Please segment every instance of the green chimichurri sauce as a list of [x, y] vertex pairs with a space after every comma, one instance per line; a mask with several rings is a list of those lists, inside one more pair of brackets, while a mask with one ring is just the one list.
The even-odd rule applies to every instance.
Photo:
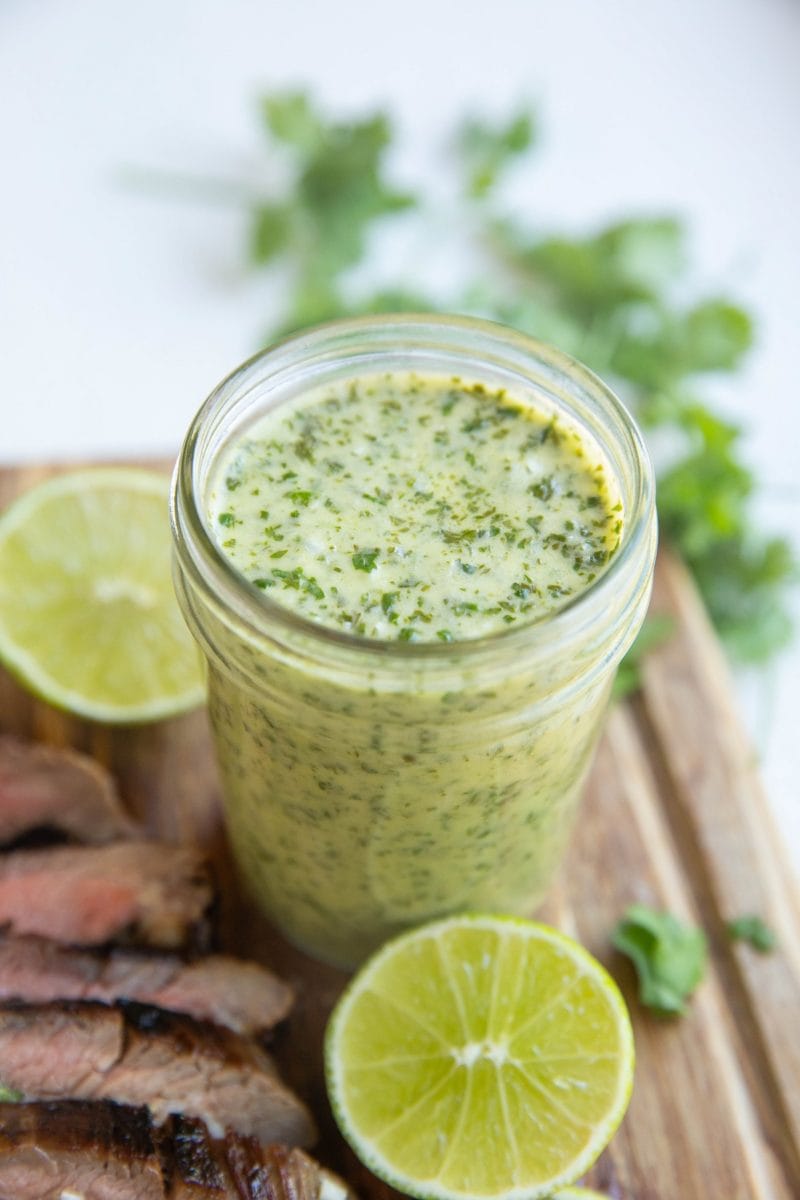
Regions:
[[586, 588], [604, 568], [620, 543], [620, 504], [609, 492], [605, 466], [574, 430], [549, 413], [530, 408], [504, 391], [451, 379], [399, 374], [369, 377], [304, 397], [301, 403], [265, 416], [232, 446], [220, 465], [209, 502], [211, 528], [225, 555], [248, 580], [282, 604], [321, 624], [372, 639], [446, 642], [482, 636], [550, 613]]
[[[463, 908], [531, 913], [563, 852], [611, 683], [612, 666], [605, 667], [607, 637], [594, 628], [559, 657], [485, 654], [500, 667], [487, 675], [470, 661], [475, 639], [534, 622], [570, 602], [606, 568], [620, 543], [622, 514], [616, 486], [597, 446], [551, 412], [488, 386], [451, 378], [400, 373], [358, 379], [305, 394], [250, 423], [222, 451], [206, 497], [208, 525], [234, 569], [275, 601], [323, 626], [357, 635], [365, 662], [339, 676], [305, 629], [284, 642], [266, 610], [262, 629], [242, 633], [216, 604], [205, 608], [203, 638], [210, 647], [209, 704], [224, 785], [228, 831], [244, 879], [291, 940], [322, 958], [350, 965], [407, 924]], [[442, 671], [429, 673], [422, 656], [402, 656], [402, 641], [453, 642]], [[390, 677], [382, 675], [370, 639], [392, 644]]]

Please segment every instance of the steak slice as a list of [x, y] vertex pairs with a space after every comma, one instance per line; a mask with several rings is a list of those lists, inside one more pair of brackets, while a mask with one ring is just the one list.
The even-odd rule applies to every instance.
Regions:
[[41, 1005], [0, 1005], [0, 1079], [6, 1087], [19, 1091], [25, 1099], [106, 1099], [129, 1105], [146, 1105], [159, 1125], [175, 1112], [204, 1120], [213, 1136], [221, 1136], [228, 1128], [264, 1142], [279, 1141], [307, 1146], [315, 1137], [314, 1123], [305, 1105], [282, 1083], [270, 1058], [257, 1044], [228, 1031], [143, 1006], [127, 1005], [122, 1009], [81, 1002]]
[[179, 1116], [171, 1117], [160, 1130], [154, 1129], [148, 1110], [119, 1105], [108, 1101], [70, 1101], [0, 1104], [0, 1200], [65, 1200], [66, 1196], [90, 1200], [355, 1200], [344, 1183], [300, 1150], [278, 1145], [263, 1145], [230, 1132], [221, 1140], [214, 1141], [201, 1121]]
[[237, 1200], [320, 1200], [323, 1180], [319, 1165], [301, 1150], [277, 1144], [262, 1147], [253, 1138], [245, 1138], [229, 1133], [226, 1137], [226, 1160], [236, 1188]]
[[163, 1131], [169, 1142], [173, 1168], [171, 1198], [175, 1200], [272, 1200], [355, 1200], [342, 1180], [321, 1168], [317, 1162], [301, 1150], [276, 1143], [264, 1145], [254, 1139], [228, 1131], [223, 1141], [213, 1140], [202, 1122], [184, 1117], [173, 1117]]
[[35, 829], [53, 829], [78, 842], [100, 844], [135, 836], [139, 828], [123, 808], [113, 780], [109, 773], [88, 756], [20, 739], [10, 735], [0, 735], [0, 844], [10, 843]]
[[102, 847], [55, 846], [37, 850], [21, 850], [0, 856], [0, 924], [16, 934], [32, 934], [74, 944], [99, 945], [115, 939], [174, 950], [192, 940], [207, 938], [207, 916], [213, 896], [207, 867], [196, 850], [149, 841], [123, 841]]
[[179, 1115], [171, 1117], [162, 1129], [160, 1137], [164, 1161], [169, 1163], [170, 1195], [171, 1200], [239, 1200], [238, 1194], [228, 1172], [224, 1151], [224, 1144], [214, 1141], [202, 1121]]
[[77, 949], [36, 937], [0, 937], [0, 1000], [35, 1002], [57, 1000], [93, 1000], [107, 1003], [132, 1000], [189, 1015], [245, 1034], [266, 1031], [286, 1017], [294, 1001], [291, 988], [266, 968], [254, 963], [218, 954], [187, 962], [175, 955], [129, 950], [98, 951]]
[[202, 1025], [187, 1018], [136, 1005], [125, 1006], [127, 1037], [124, 1057], [104, 1085], [104, 1095], [131, 1103], [147, 1103], [159, 1124], [170, 1113], [183, 1113], [203, 1120], [213, 1136], [220, 1137], [228, 1128], [264, 1142], [280, 1141], [295, 1145], [309, 1145], [317, 1135], [308, 1109], [281, 1081], [273, 1061], [255, 1042], [214, 1026]]
[[18, 1092], [26, 1099], [90, 1099], [101, 1096], [104, 1082], [124, 1053], [125, 1031], [122, 1015], [115, 1009], [98, 1005], [80, 1004], [44, 1005], [46, 1006], [0, 1005], [0, 1077], [5, 1087]]
[[150, 1119], [145, 1109], [128, 1109], [106, 1102], [68, 1102], [0, 1105], [0, 1200], [59, 1200], [68, 1195], [88, 1200], [163, 1200], [167, 1194], [161, 1163], [152, 1137]]

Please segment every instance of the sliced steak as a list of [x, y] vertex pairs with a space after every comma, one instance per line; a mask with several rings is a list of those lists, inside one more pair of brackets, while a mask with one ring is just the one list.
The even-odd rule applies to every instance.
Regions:
[[94, 951], [70, 948], [40, 937], [0, 937], [0, 1000], [35, 1002], [57, 1000], [95, 1000], [110, 1004], [120, 1000], [134, 1000], [218, 1024], [244, 1034], [267, 1031], [287, 1015], [294, 1001], [290, 987], [263, 966], [226, 956], [214, 955], [187, 962], [175, 955], [129, 950]]
[[36, 829], [53, 829], [78, 842], [100, 844], [135, 836], [139, 827], [124, 810], [111, 775], [89, 757], [67, 750], [58, 749], [7, 735], [0, 735], [0, 844], [9, 843]]
[[136, 1005], [125, 1006], [127, 1037], [124, 1057], [104, 1085], [104, 1095], [130, 1103], [146, 1103], [159, 1123], [170, 1113], [182, 1113], [203, 1119], [213, 1136], [221, 1136], [228, 1128], [264, 1142], [280, 1141], [303, 1146], [310, 1144], [317, 1134], [307, 1108], [280, 1080], [273, 1061], [255, 1042], [214, 1026], [204, 1026], [187, 1018]]
[[148, 841], [127, 841], [94, 847], [58, 846], [0, 855], [0, 924], [15, 934], [33, 934], [62, 942], [84, 945], [101, 945], [114, 939], [172, 949], [207, 936], [207, 916], [213, 896], [208, 871], [200, 855], [192, 849]]
[[[226, 1138], [226, 1156], [228, 1167], [236, 1187], [238, 1200], [321, 1200], [321, 1172], [318, 1164], [301, 1150], [280, 1145], [261, 1146], [254, 1139], [228, 1134]], [[343, 1188], [343, 1196], [348, 1195]]]
[[0, 1005], [0, 1079], [6, 1087], [21, 1093], [24, 1098], [45, 1100], [70, 1098], [89, 1099], [102, 1096], [103, 1084], [124, 1053], [125, 1029], [122, 1015], [115, 1009], [99, 1005], [80, 1004], [46, 1005]]
[[59, 1200], [68, 1195], [88, 1200], [163, 1200], [167, 1193], [161, 1164], [152, 1136], [150, 1119], [145, 1109], [121, 1108], [111, 1103], [71, 1102], [20, 1104], [0, 1104], [0, 1200]]
[[204, 1120], [215, 1137], [229, 1129], [264, 1142], [282, 1141], [292, 1145], [306, 1145], [315, 1139], [315, 1128], [307, 1108], [280, 1080], [271, 1058], [252, 1041], [213, 1026], [205, 1026], [188, 1018], [136, 1005], [115, 1008], [78, 1002], [43, 1005], [0, 1005], [0, 1079], [28, 1099], [107, 1099], [130, 1105], [146, 1105], [159, 1125], [173, 1112]]
[[201, 1121], [179, 1116], [170, 1118], [159, 1130], [154, 1128], [148, 1110], [101, 1101], [70, 1101], [0, 1104], [0, 1200], [64, 1200], [67, 1196], [90, 1200], [354, 1200], [346, 1185], [301, 1151], [280, 1145], [265, 1145], [229, 1132], [223, 1140], [213, 1140]]
[[173, 1169], [171, 1200], [212, 1200], [230, 1197], [234, 1200], [353, 1200], [342, 1180], [323, 1170], [302, 1150], [275, 1143], [264, 1145], [254, 1139], [228, 1131], [223, 1142], [212, 1139], [203, 1123], [186, 1117], [174, 1117], [164, 1129], [170, 1144]]
[[189, 1117], [176, 1115], [165, 1124], [160, 1134], [163, 1158], [168, 1165], [170, 1184], [170, 1200], [240, 1200], [231, 1178], [225, 1160], [224, 1143], [212, 1139], [203, 1122]]

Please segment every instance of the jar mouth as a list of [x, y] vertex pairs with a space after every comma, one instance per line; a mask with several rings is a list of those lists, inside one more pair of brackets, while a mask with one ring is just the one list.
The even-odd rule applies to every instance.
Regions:
[[[219, 383], [195, 415], [184, 440], [173, 476], [171, 512], [177, 562], [225, 608], [257, 635], [268, 622], [271, 640], [301, 641], [359, 661], [452, 663], [465, 657], [480, 659], [501, 652], [503, 656], [580, 634], [598, 620], [621, 590], [637, 592], [652, 570], [651, 546], [655, 535], [653, 470], [641, 434], [624, 404], [592, 371], [566, 353], [503, 325], [481, 319], [423, 313], [335, 320], [284, 338], [244, 362]], [[519, 625], [449, 642], [421, 642], [375, 639], [324, 625], [278, 603], [244, 577], [230, 562], [212, 535], [203, 508], [205, 485], [220, 450], [211, 446], [233, 404], [244, 404], [247, 416], [238, 423], [242, 428], [258, 413], [257, 395], [264, 380], [293, 381], [293, 395], [319, 382], [321, 372], [335, 363], [351, 376], [384, 370], [393, 355], [406, 369], [435, 370], [437, 366], [498, 370], [529, 390], [545, 387], [558, 399], [578, 395], [588, 408], [575, 404], [592, 434], [605, 433], [605, 453], [617, 476], [626, 475], [621, 543], [603, 572], [575, 596], [554, 609]]]

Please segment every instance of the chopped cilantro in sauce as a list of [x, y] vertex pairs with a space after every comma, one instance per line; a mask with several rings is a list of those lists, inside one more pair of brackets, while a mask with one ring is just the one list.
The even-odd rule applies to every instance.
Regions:
[[433, 642], [469, 639], [536, 619], [560, 607], [582, 591], [603, 571], [621, 540], [621, 506], [610, 491], [606, 467], [596, 447], [546, 409], [539, 410], [501, 390], [452, 378], [402, 374], [367, 377], [308, 395], [261, 418], [227, 451], [210, 498], [210, 525], [233, 566], [275, 600], [324, 625], [372, 639]]

